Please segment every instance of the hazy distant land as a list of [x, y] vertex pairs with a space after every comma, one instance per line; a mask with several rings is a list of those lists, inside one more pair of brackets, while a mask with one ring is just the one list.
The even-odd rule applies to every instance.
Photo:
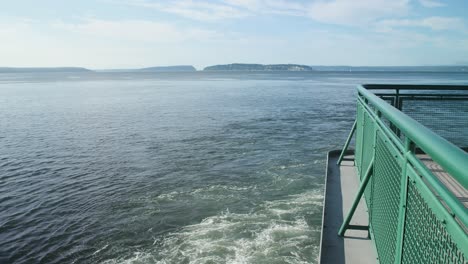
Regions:
[[17, 67], [0, 67], [0, 73], [31, 73], [40, 72], [38, 73], [45, 72], [92, 72], [92, 70], [80, 67], [21, 67], [23, 68]]
[[274, 64], [268, 65], [258, 64], [254, 64], [232, 63], [234, 64], [219, 65], [209, 66], [203, 69], [206, 71], [312, 71], [315, 70], [311, 67], [306, 65], [290, 64]]
[[468, 72], [468, 66], [452, 66], [447, 66], [311, 66], [314, 70], [319, 71], [345, 72], [354, 72], [352, 71], [359, 72]]
[[191, 65], [181, 65], [179, 66], [165, 66], [153, 67], [143, 68], [136, 71], [147, 72], [191, 72], [196, 71], [196, 68]]
[[[468, 73], [468, 66], [384, 66], [312, 66], [296, 64], [268, 64], [270, 65], [258, 64], [235, 63], [231, 64], [206, 66], [202, 71], [255, 71], [278, 72], [282, 71], [295, 72], [310, 72], [314, 71], [331, 72], [453, 72]], [[99, 72], [140, 72], [144, 73], [181, 72], [197, 72], [196, 68], [191, 65], [177, 65], [175, 66], [162, 66], [133, 69], [116, 69], [94, 70], [81, 67], [0, 67], [0, 73], [44, 73], [48, 72], [55, 73], [76, 73]]]
[[55, 72], [193, 72], [197, 70], [191, 65], [178, 65], [176, 66], [160, 66], [144, 68], [136, 69], [115, 69], [97, 70], [93, 70], [81, 67], [0, 67], [0, 73], [32, 73]]
[[100, 72], [193, 72], [197, 71], [196, 68], [191, 65], [177, 65], [175, 66], [159, 66], [143, 68], [135, 69], [117, 69], [97, 70]]

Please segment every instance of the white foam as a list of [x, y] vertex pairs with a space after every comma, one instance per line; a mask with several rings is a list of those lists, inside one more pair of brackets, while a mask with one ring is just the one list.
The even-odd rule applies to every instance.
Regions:
[[211, 185], [204, 187], [198, 188], [188, 191], [174, 191], [167, 193], [162, 194], [156, 197], [157, 200], [162, 200], [173, 201], [179, 199], [183, 197], [194, 197], [200, 199], [204, 199], [217, 200], [233, 198], [237, 197], [239, 192], [257, 191], [257, 185], [243, 187], [239, 186], [227, 185]]
[[107, 243], [106, 245], [99, 249], [95, 251], [92, 255], [96, 255], [97, 254], [103, 250], [104, 250], [109, 246]]
[[158, 200], [174, 200], [175, 198], [176, 197], [180, 195], [181, 193], [182, 192], [172, 191], [174, 192], [165, 193], [158, 196], [157, 197]]
[[155, 248], [148, 252], [138, 252], [130, 259], [116, 261], [116, 263], [196, 263], [256, 263], [260, 262], [309, 263], [317, 258], [318, 250], [319, 226], [309, 226], [306, 220], [307, 215], [314, 212], [319, 213], [322, 197], [320, 190], [315, 190], [296, 195], [291, 195], [284, 199], [266, 202], [257, 207], [253, 212], [244, 214], [232, 213], [227, 210], [217, 215], [203, 219], [200, 223], [183, 227], [181, 230], [168, 235], [155, 243]]
[[135, 252], [133, 257], [126, 259], [117, 259], [107, 260], [101, 263], [104, 264], [125, 264], [154, 263], [166, 263], [164, 262], [159, 262], [155, 259], [154, 255], [146, 252]]
[[281, 170], [294, 168], [298, 168], [306, 166], [306, 164], [304, 163], [299, 163], [299, 164], [283, 165], [278, 166], [277, 168], [281, 169]]

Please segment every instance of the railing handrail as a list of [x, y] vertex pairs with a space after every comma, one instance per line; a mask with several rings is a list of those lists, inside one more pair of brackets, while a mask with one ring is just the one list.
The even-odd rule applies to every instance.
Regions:
[[[399, 130], [426, 153], [465, 188], [468, 188], [468, 178], [465, 173], [468, 173], [468, 154], [459, 148], [424, 126], [419, 123], [389, 104], [366, 89], [368, 87], [374, 90], [376, 86], [383, 86], [381, 85], [359, 85], [357, 89], [359, 94], [363, 95], [377, 110], [391, 122], [398, 127]], [[388, 89], [396, 89], [391, 85], [387, 85]], [[468, 90], [468, 86], [455, 86], [458, 87], [463, 87]]]
[[426, 85], [404, 84], [364, 84], [362, 85], [365, 89], [372, 90], [397, 90], [395, 89], [402, 90], [454, 90], [461, 91], [459, 90], [468, 91], [468, 85], [436, 85], [438, 84], [432, 85]]

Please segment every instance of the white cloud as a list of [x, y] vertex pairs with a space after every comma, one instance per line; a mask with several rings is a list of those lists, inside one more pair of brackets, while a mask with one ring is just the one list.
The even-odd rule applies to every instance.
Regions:
[[[75, 24], [57, 22], [52, 25], [48, 22], [36, 23], [0, 23], [0, 56], [2, 64], [8, 66], [80, 66], [92, 68], [124, 68], [163, 65], [192, 64], [199, 68], [212, 64], [239, 62], [320, 64], [329, 65], [398, 65], [449, 64], [460, 60], [464, 54], [468, 54], [468, 39], [464, 38], [451, 38], [447, 36], [437, 36], [398, 31], [375, 33], [357, 32], [351, 33], [313, 30], [291, 34], [286, 38], [277, 35], [265, 36], [251, 36], [244, 34], [233, 35], [208, 32], [208, 40], [205, 33], [199, 34], [195, 28], [182, 28], [173, 24], [164, 24], [142, 20], [122, 22], [92, 19], [87, 19]], [[189, 37], [183, 36], [188, 31]]]
[[250, 14], [252, 15], [260, 13], [263, 14], [279, 14], [297, 16], [306, 16], [306, 5], [298, 2], [282, 0], [224, 0], [224, 3], [242, 10], [246, 10], [251, 12]]
[[409, 0], [394, 0], [390, 1], [386, 0], [331, 0], [333, 1], [316, 0], [309, 6], [309, 16], [313, 19], [325, 23], [345, 25], [365, 25], [381, 18], [400, 16], [407, 14], [409, 10]]
[[60, 21], [53, 24], [53, 28], [62, 29], [84, 35], [91, 35], [97, 38], [105, 38], [113, 40], [128, 41], [159, 43], [163, 43], [180, 42], [197, 39], [212, 39], [222, 37], [217, 32], [193, 27], [181, 28], [169, 23], [158, 22], [143, 20], [122, 20], [116, 21], [110, 20], [90, 19], [86, 19], [78, 23], [67, 23]]
[[418, 27], [427, 28], [438, 31], [444, 30], [455, 31], [465, 31], [466, 29], [465, 23], [463, 19], [459, 18], [447, 17], [441, 17], [435, 16], [422, 19], [413, 19], [385, 20], [378, 23], [377, 27], [379, 30], [384, 32], [393, 30], [397, 28], [408, 27]]
[[197, 20], [206, 21], [213, 21], [223, 19], [240, 18], [248, 15], [243, 11], [238, 9], [238, 8], [221, 3], [214, 3], [203, 1], [182, 0], [162, 1], [155, 2], [144, 0], [126, 0], [125, 3], [129, 5], [151, 8], [157, 10], [178, 15], [184, 17]]
[[284, 32], [255, 34], [218, 31], [215, 24], [199, 23], [178, 20], [167, 22], [138, 19], [128, 20], [108, 20], [96, 18], [85, 18], [77, 22], [63, 21], [46, 21], [10, 20], [0, 24], [0, 56], [2, 65], [21, 66], [83, 66], [93, 68], [126, 67], [140, 67], [158, 65], [193, 64], [199, 68], [210, 64], [238, 62], [279, 63], [285, 62], [311, 64], [407, 65], [414, 64], [448, 64], [455, 61], [468, 52], [467, 35], [457, 36], [446, 34], [429, 34], [416, 28], [424, 28], [441, 31], [448, 30], [467, 32], [465, 22], [462, 18], [439, 17], [435, 16], [421, 19], [404, 19], [398, 16], [409, 13], [410, 4], [405, 0], [386, 1], [382, 0], [317, 0], [310, 2], [275, 0], [221, 0], [217, 2], [179, 0], [152, 2], [146, 1], [133, 1], [131, 3], [198, 20], [217, 22], [219, 19], [236, 18], [261, 14], [281, 14], [308, 17], [324, 23], [358, 26], [364, 29], [351, 32], [330, 30], [303, 32]]
[[218, 42], [229, 42], [231, 35], [193, 27], [182, 27], [172, 24], [141, 20], [115, 21], [111, 20], [85, 19], [76, 23], [43, 21], [39, 23], [34, 23], [23, 21], [0, 22], [0, 56], [2, 65], [19, 67], [26, 66], [80, 66], [94, 68], [119, 68], [179, 64], [196, 64], [200, 58], [192, 59], [195, 54], [208, 56], [206, 52], [194, 52], [198, 49], [192, 46], [216, 46]]
[[440, 7], [445, 6], [445, 4], [435, 0], [419, 0], [419, 2], [422, 6], [430, 8], [436, 7]]
[[128, 5], [151, 8], [160, 11], [169, 13], [196, 20], [207, 21], [214, 21], [226, 19], [240, 18], [262, 14], [275, 14], [308, 17], [320, 22], [325, 23], [345, 25], [366, 25], [378, 19], [402, 16], [408, 13], [410, 6], [410, 0], [316, 0], [308, 2], [293, 0], [222, 0], [215, 2], [209, 2], [205, 0], [175, 0], [162, 2], [146, 0], [121, 0]]
[[181, 16], [182, 17], [203, 21], [215, 21], [225, 19], [233, 19], [262, 14], [275, 14], [295, 16], [306, 16], [307, 12], [307, 5], [303, 3], [295, 1], [279, 0], [221, 0], [217, 2], [211, 2], [204, 0], [175, 0], [162, 2], [146, 0], [123, 0], [122, 3], [133, 6], [137, 6], [151, 8], [156, 10]]

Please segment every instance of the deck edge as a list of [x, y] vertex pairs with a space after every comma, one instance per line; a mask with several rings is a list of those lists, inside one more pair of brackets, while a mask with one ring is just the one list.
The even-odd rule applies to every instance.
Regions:
[[[332, 150], [327, 153], [325, 172], [324, 183], [324, 187], [322, 207], [322, 219], [321, 228], [320, 239], [319, 252], [318, 256], [317, 263], [322, 263], [321, 258], [322, 260], [322, 251], [324, 235], [325, 213], [326, 206], [327, 182], [329, 170], [329, 164], [331, 155], [332, 156], [338, 156], [340, 155], [342, 151], [340, 150]], [[345, 155], [354, 155], [354, 149], [349, 149], [351, 150], [346, 150]]]

